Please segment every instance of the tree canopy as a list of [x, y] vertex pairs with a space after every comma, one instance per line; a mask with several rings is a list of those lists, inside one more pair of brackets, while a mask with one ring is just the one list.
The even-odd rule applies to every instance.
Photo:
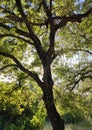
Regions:
[[[0, 71], [1, 75], [0, 78], [7, 78], [11, 81], [16, 82], [20, 85], [20, 82], [25, 83], [34, 80], [41, 89], [43, 93], [43, 99], [47, 113], [49, 117], [54, 130], [64, 130], [64, 122], [57, 111], [54, 101], [53, 86], [62, 86], [61, 92], [65, 90], [71, 92], [84, 80], [92, 79], [92, 57], [91, 59], [92, 51], [92, 9], [92, 4], [91, 0], [61, 0], [63, 1], [57, 0], [7, 0], [3, 1], [0, 1], [0, 31], [1, 29], [0, 36]], [[20, 74], [22, 70], [22, 75]]]

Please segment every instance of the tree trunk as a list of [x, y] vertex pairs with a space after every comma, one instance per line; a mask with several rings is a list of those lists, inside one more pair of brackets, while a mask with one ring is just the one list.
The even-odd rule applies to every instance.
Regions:
[[51, 122], [53, 129], [54, 130], [64, 130], [65, 129], [64, 125], [64, 121], [60, 116], [56, 109], [54, 102], [53, 96], [53, 92], [51, 88], [52, 88], [51, 86], [49, 90], [44, 89], [46, 90], [44, 91], [43, 95], [43, 99], [47, 112], [49, 118]]
[[53, 129], [54, 130], [64, 130], [65, 129], [64, 126], [64, 120], [62, 119], [61, 118], [59, 114], [56, 109], [54, 102], [53, 93], [53, 82], [52, 77], [51, 70], [50, 66], [47, 65], [46, 67], [46, 65], [42, 68], [44, 69], [44, 74], [43, 76], [44, 86], [42, 87], [43, 89], [42, 88], [43, 92], [43, 99], [45, 106], [45, 107], [47, 111], [48, 116], [51, 122]]

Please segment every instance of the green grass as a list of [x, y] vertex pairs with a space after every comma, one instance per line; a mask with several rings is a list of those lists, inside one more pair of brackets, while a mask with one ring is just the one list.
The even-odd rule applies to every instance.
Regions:
[[[84, 121], [86, 122], [82, 122], [75, 124], [68, 124], [65, 126], [65, 130], [92, 130], [92, 124], [88, 123], [90, 122]], [[43, 130], [53, 130], [51, 125], [50, 122], [46, 122]]]

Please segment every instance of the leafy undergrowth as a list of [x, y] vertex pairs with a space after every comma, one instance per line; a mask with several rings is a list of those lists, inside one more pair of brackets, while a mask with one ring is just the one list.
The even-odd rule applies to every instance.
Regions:
[[[88, 122], [84, 121], [86, 122], [82, 122], [74, 124], [68, 124], [65, 126], [65, 130], [92, 130], [92, 124]], [[52, 128], [50, 122], [46, 122], [45, 125], [44, 129], [42, 130], [52, 130]]]

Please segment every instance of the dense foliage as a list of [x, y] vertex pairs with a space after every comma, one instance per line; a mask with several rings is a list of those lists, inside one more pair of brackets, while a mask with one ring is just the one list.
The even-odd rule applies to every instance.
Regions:
[[[92, 88], [90, 87], [92, 83], [92, 82], [89, 81], [91, 80], [87, 80], [83, 82], [82, 85], [81, 87], [80, 85], [80, 89], [73, 92], [68, 92], [70, 91], [66, 90], [62, 92], [61, 89], [62, 88], [55, 89], [55, 97], [56, 105], [58, 110], [64, 118], [66, 123], [76, 123], [87, 120], [91, 120], [90, 119], [92, 116], [92, 109], [91, 111], [92, 103], [91, 105], [92, 97]], [[89, 84], [89, 85], [86, 84], [90, 83]]]
[[19, 130], [17, 129], [24, 130], [30, 130], [28, 129], [35, 130], [39, 130], [43, 128], [43, 126], [45, 119], [46, 113], [44, 108], [43, 103], [40, 98], [41, 98], [41, 94], [39, 90], [36, 93], [37, 88], [34, 88], [34, 90], [31, 90], [31, 86], [30, 88], [26, 85], [21, 87], [17, 84], [13, 84], [5, 83], [0, 82], [0, 94], [1, 92], [0, 99], [0, 129], [5, 130]]

